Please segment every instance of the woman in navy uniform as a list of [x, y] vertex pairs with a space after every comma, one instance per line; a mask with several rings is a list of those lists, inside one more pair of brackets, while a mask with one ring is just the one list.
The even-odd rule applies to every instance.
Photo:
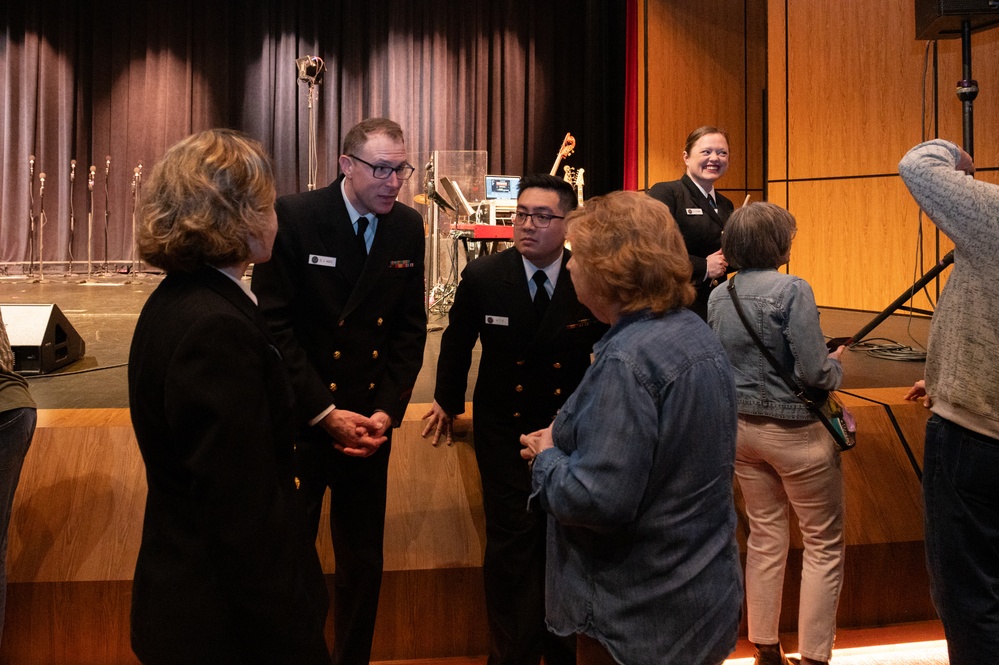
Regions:
[[696, 298], [690, 308], [706, 320], [708, 295], [713, 287], [725, 280], [728, 265], [721, 251], [721, 240], [724, 226], [734, 209], [732, 202], [715, 190], [714, 184], [727, 170], [729, 162], [729, 145], [727, 131], [711, 126], [702, 126], [688, 135], [683, 154], [686, 172], [680, 180], [657, 183], [647, 193], [668, 206], [681, 231], [693, 269], [692, 282], [696, 290]]

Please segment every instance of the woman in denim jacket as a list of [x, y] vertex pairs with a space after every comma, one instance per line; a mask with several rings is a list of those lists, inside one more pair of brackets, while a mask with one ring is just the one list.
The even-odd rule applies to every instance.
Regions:
[[[785, 566], [789, 543], [788, 502], [795, 509], [804, 545], [798, 626], [800, 661], [808, 665], [828, 663], [835, 638], [835, 619], [843, 575], [843, 488], [839, 450], [829, 433], [787, 386], [756, 345], [739, 316], [727, 287], [718, 287], [709, 296], [708, 323], [715, 330], [734, 365], [739, 410], [736, 470], [750, 527], [746, 567], [746, 587], [749, 639], [757, 646], [756, 665], [785, 665], [798, 659], [786, 659], [779, 643], [778, 628]], [[777, 271], [788, 259], [797, 224], [785, 209], [769, 203], [752, 203], [736, 211], [729, 220], [723, 240], [723, 255], [740, 271], [734, 280], [740, 302], [763, 343], [803, 388], [835, 390], [843, 380], [839, 359], [843, 346], [828, 354], [811, 288], [803, 279]]]
[[549, 429], [522, 436], [524, 458], [533, 459], [531, 504], [549, 512], [545, 609], [549, 628], [558, 635], [578, 635], [577, 663], [626, 663], [630, 665], [718, 665], [735, 647], [742, 600], [742, 585], [736, 541], [732, 483], [735, 451], [736, 398], [731, 366], [720, 344], [702, 320], [684, 306], [692, 302], [691, 269], [683, 240], [665, 205], [637, 192], [619, 192], [590, 200], [567, 218], [574, 253], [568, 264], [578, 298], [601, 320], [613, 326], [594, 347], [595, 359]]

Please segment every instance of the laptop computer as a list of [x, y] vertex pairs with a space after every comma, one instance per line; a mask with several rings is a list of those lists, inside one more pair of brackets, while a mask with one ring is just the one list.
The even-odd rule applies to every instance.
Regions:
[[496, 175], [486, 175], [484, 191], [486, 200], [516, 201], [517, 200], [520, 176]]

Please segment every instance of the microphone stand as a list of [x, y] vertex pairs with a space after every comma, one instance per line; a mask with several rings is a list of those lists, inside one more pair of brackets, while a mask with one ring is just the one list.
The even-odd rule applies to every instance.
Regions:
[[34, 246], [35, 228], [34, 201], [34, 195], [33, 191], [34, 183], [34, 173], [35, 155], [31, 154], [29, 158], [29, 224], [28, 247], [29, 261], [27, 271], [28, 276], [33, 275], [34, 261]]
[[141, 163], [133, 170], [132, 191], [132, 242], [129, 272], [131, 278], [125, 283], [132, 283], [138, 279], [137, 266], [137, 211], [141, 187], [141, 173], [142, 167]]
[[317, 101], [316, 88], [322, 81], [324, 77], [325, 65], [322, 59], [317, 56], [306, 55], [296, 59], [296, 65], [299, 81], [307, 82], [308, 140], [308, 182], [307, 186], [309, 191], [315, 190], [318, 170], [317, 159], [318, 154], [316, 133], [315, 112], [315, 106]]
[[104, 182], [104, 197], [105, 201], [104, 220], [104, 261], [100, 271], [105, 274], [110, 273], [110, 267], [108, 257], [108, 240], [109, 218], [109, 175], [111, 159], [109, 154], [106, 158], [106, 164]]
[[88, 210], [87, 258], [87, 282], [92, 279], [93, 266], [92, 247], [93, 218], [94, 206], [94, 196], [93, 192], [95, 181], [96, 167], [92, 165], [89, 167], [88, 182], [88, 197], [89, 201]]
[[69, 209], [69, 235], [68, 258], [69, 260], [68, 273], [71, 277], [73, 273], [74, 254], [73, 250], [75, 231], [74, 191], [75, 185], [76, 160], [71, 158], [70, 167], [70, 186]]
[[44, 199], [45, 182], [46, 176], [44, 172], [40, 172], [39, 177], [40, 186], [39, 193], [39, 203], [40, 207], [37, 230], [38, 234], [38, 253], [39, 277], [33, 282], [38, 283], [44, 282], [44, 269], [43, 248], [44, 230], [45, 222]]

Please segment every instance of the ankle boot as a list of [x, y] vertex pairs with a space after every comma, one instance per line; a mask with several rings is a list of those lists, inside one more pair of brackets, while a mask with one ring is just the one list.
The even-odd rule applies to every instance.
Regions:
[[779, 643], [768, 645], [754, 644], [756, 651], [754, 661], [754, 665], [789, 665], [789, 662], [784, 653], [781, 645]]

